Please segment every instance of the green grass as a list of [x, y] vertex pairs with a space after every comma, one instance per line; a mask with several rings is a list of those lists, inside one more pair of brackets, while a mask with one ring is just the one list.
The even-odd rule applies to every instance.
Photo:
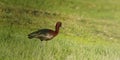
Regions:
[[[59, 1], [53, 0], [25, 0], [18, 0], [20, 1], [14, 0], [10, 0], [12, 1], [6, 0], [0, 0], [0, 60], [51, 60], [120, 60], [120, 32], [120, 7], [119, 0], [107, 0], [109, 1], [101, 0], [102, 1], [96, 0], [85, 0], [87, 1], [81, 0], [57, 0]], [[50, 41], [46, 42], [41, 42], [40, 40], [36, 39], [31, 39], [31, 40], [27, 38], [27, 35], [33, 31], [44, 28], [49, 28], [54, 30], [54, 26], [57, 21], [61, 21], [62, 23], [62, 27], [61, 27], [59, 35]]]

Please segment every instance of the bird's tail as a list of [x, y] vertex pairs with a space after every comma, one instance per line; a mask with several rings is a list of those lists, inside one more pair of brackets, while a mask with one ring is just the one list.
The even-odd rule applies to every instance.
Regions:
[[37, 34], [35, 33], [31, 33], [29, 34], [28, 35], [29, 40], [30, 39], [35, 38]]

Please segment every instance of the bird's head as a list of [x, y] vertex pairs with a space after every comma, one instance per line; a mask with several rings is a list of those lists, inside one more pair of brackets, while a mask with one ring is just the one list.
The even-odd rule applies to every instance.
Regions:
[[56, 25], [56, 27], [61, 27], [62, 25], [62, 23], [61, 22], [57, 22]]

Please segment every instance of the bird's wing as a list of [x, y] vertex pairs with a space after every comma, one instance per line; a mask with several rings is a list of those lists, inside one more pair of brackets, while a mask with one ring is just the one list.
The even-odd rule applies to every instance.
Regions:
[[28, 36], [32, 38], [40, 38], [44, 39], [42, 38], [46, 39], [44, 38], [49, 39], [53, 37], [54, 36], [50, 34], [51, 30], [53, 32], [52, 30], [48, 29], [42, 29], [37, 31], [36, 31], [29, 34]]

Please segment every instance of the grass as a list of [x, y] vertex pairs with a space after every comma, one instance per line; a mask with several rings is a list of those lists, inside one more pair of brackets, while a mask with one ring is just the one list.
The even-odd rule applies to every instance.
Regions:
[[[97, 0], [85, 0], [87, 1], [81, 0], [73, 0], [75, 1], [69, 0], [57, 0], [59, 1], [53, 0], [54, 1], [46, 0], [47, 1], [41, 0], [20, 0], [18, 1], [14, 0], [8, 1], [10, 0], [0, 0], [0, 60], [50, 60], [120, 60], [120, 50], [119, 45], [120, 47], [120, 40], [119, 42], [120, 36], [120, 17], [119, 19], [120, 13], [119, 0], [110, 0], [106, 1], [102, 0], [101, 1]], [[31, 32], [39, 29], [46, 28], [54, 29], [54, 26], [57, 21], [61, 21], [63, 25], [61, 29], [60, 30], [60, 34], [52, 40], [47, 42], [42, 42], [37, 39], [33, 39], [31, 40], [27, 38], [27, 35]]]

